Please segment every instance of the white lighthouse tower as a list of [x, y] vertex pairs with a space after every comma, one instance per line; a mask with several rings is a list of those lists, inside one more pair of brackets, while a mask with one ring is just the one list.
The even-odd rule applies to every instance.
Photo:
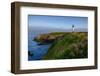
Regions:
[[75, 30], [75, 28], [73, 24], [72, 26], [72, 32], [76, 31]]

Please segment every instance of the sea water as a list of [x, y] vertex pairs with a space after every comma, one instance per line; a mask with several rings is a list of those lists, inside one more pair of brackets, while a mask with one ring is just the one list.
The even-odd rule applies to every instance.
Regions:
[[41, 60], [46, 53], [47, 53], [48, 49], [50, 46], [50, 44], [46, 45], [37, 45], [39, 44], [35, 41], [34, 40], [35, 37], [39, 35], [37, 34], [35, 34], [30, 32], [28, 35], [28, 52], [29, 50], [32, 55], [30, 55], [32, 56], [28, 55], [28, 59], [29, 61], [34, 60]]

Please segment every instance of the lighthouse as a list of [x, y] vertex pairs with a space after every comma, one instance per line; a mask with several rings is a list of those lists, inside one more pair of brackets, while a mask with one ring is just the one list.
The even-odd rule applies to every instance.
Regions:
[[75, 30], [74, 25], [72, 25], [72, 32], [76, 31]]

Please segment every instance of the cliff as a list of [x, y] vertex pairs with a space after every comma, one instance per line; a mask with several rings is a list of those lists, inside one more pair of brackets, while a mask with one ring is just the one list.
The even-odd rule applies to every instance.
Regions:
[[34, 38], [34, 41], [38, 42], [39, 45], [48, 44], [53, 42], [58, 38], [64, 36], [65, 32], [52, 32], [54, 33], [42, 34]]
[[63, 32], [65, 33], [53, 33], [45, 34], [41, 35], [35, 39], [37, 41], [43, 44], [44, 43], [51, 43], [52, 41], [52, 44], [50, 48], [49, 48], [47, 53], [44, 55], [43, 60], [54, 59], [66, 59], [81, 58], [87, 58], [88, 54], [87, 49], [88, 49], [87, 45], [88, 47], [87, 33], [85, 32], [71, 32], [67, 33]]

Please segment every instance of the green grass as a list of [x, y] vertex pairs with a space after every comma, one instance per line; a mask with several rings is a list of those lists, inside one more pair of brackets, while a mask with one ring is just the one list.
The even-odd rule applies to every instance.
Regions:
[[49, 60], [50, 59], [66, 59], [81, 58], [87, 58], [88, 55], [87, 48], [88, 50], [87, 45], [88, 47], [87, 38], [87, 33], [85, 32], [76, 32], [64, 33], [60, 32], [62, 33], [58, 32], [59, 33], [55, 32], [57, 33], [50, 33], [53, 35], [63, 34], [63, 36], [56, 39], [54, 41], [50, 48], [49, 48], [47, 53], [44, 55], [43, 59]]

